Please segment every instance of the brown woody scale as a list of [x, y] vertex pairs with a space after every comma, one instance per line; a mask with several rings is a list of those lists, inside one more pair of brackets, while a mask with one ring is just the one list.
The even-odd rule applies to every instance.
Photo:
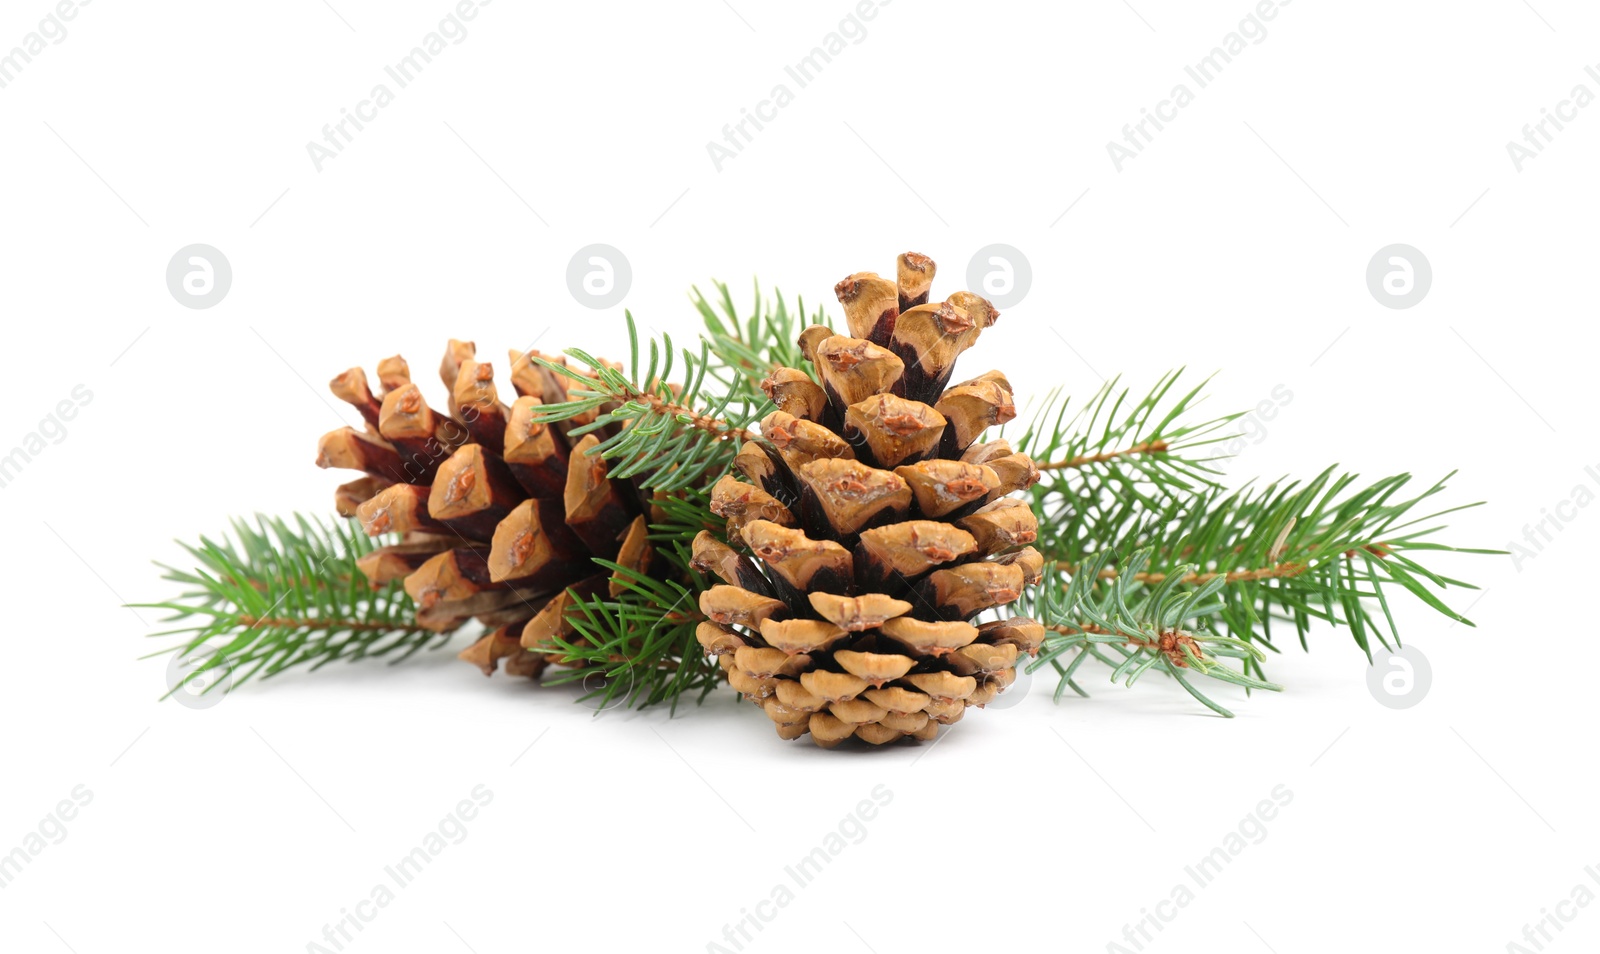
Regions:
[[965, 291], [928, 304], [935, 264], [924, 256], [909, 252], [899, 257], [897, 282], [869, 273], [852, 274], [835, 288], [848, 320], [849, 336], [815, 325], [799, 341], [818, 378], [788, 367], [775, 370], [762, 385], [778, 408], [761, 422], [762, 439], [745, 442], [734, 464], [745, 480], [726, 475], [712, 489], [712, 509], [727, 520], [727, 544], [704, 532], [694, 541], [694, 564], [724, 581], [702, 593], [698, 640], [725, 672], [732, 686], [760, 705], [786, 740], [808, 734], [823, 747], [854, 737], [878, 745], [909, 737], [928, 740], [974, 705], [983, 706], [1014, 682], [1018, 656], [1036, 654], [1045, 631], [1034, 619], [1015, 617], [974, 625], [975, 616], [1014, 602], [1042, 573], [1035, 515], [1025, 501], [1007, 496], [1038, 481], [1035, 463], [1002, 440], [978, 443], [985, 429], [1015, 417], [1011, 387], [999, 371], [951, 385], [955, 361], [998, 316], [989, 301]]
[[418, 623], [441, 633], [476, 618], [490, 631], [459, 656], [491, 675], [503, 659], [508, 673], [536, 678], [559, 654], [528, 651], [574, 633], [565, 615], [574, 593], [585, 595], [618, 588], [617, 581], [596, 571], [595, 556], [647, 573], [655, 557], [645, 535], [649, 502], [630, 482], [609, 478], [604, 460], [584, 453], [602, 438], [593, 434], [573, 438], [568, 431], [593, 421], [597, 412], [554, 426], [532, 420], [540, 405], [567, 401], [569, 379], [531, 360], [533, 353], [510, 352], [511, 381], [517, 396], [509, 406], [500, 399], [491, 364], [477, 361], [474, 343], [451, 340], [439, 371], [450, 398], [443, 411], [429, 407], [402, 357], [385, 358], [376, 368], [381, 391], [373, 393], [362, 368], [352, 368], [331, 381], [332, 393], [358, 409], [366, 429], [343, 428], [321, 437], [317, 465], [363, 471], [366, 476], [337, 488], [338, 513], [358, 518], [368, 535], [400, 534], [400, 542], [377, 549], [360, 559], [359, 566], [375, 587], [400, 578], [419, 608]]

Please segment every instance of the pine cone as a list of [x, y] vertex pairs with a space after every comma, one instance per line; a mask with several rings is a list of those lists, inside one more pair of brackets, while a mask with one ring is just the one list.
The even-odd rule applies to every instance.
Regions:
[[817, 325], [802, 333], [799, 346], [818, 374], [815, 381], [801, 369], [779, 368], [762, 385], [778, 408], [761, 423], [762, 440], [745, 442], [734, 464], [746, 480], [725, 476], [712, 489], [712, 509], [727, 521], [727, 544], [705, 531], [694, 542], [694, 564], [725, 581], [701, 593], [698, 638], [706, 653], [716, 656], [731, 685], [763, 708], [786, 740], [809, 733], [817, 744], [829, 748], [853, 736], [877, 745], [908, 737], [928, 740], [972, 705], [983, 706], [1014, 682], [1019, 654], [1036, 654], [1044, 632], [1039, 622], [1021, 616], [973, 625], [977, 614], [1009, 604], [1042, 575], [1035, 515], [1024, 501], [1007, 496], [1038, 481], [1035, 463], [1002, 440], [976, 444], [985, 429], [1015, 417], [1011, 387], [996, 371], [950, 386], [954, 362], [998, 316], [988, 300], [962, 291], [940, 304], [926, 303], [936, 265], [924, 256], [909, 252], [899, 258], [898, 283], [867, 272], [849, 276], [835, 288], [847, 316], [849, 337]]
[[444, 633], [475, 617], [491, 631], [459, 655], [491, 675], [503, 658], [511, 674], [537, 677], [559, 655], [527, 651], [573, 633], [565, 614], [574, 593], [587, 596], [617, 585], [592, 562], [596, 556], [647, 572], [655, 557], [645, 535], [648, 502], [630, 482], [610, 479], [603, 458], [584, 454], [607, 435], [603, 432], [572, 439], [566, 432], [594, 420], [595, 412], [554, 427], [532, 420], [540, 404], [566, 401], [568, 379], [530, 360], [533, 354], [510, 353], [511, 380], [519, 397], [508, 407], [498, 397], [492, 365], [476, 361], [474, 343], [451, 340], [439, 373], [450, 395], [448, 414], [430, 409], [401, 357], [388, 358], [377, 365], [382, 397], [372, 394], [362, 368], [352, 368], [330, 382], [333, 394], [356, 407], [366, 421], [366, 431], [346, 427], [321, 437], [317, 465], [364, 471], [368, 476], [339, 487], [335, 501], [340, 515], [358, 518], [368, 535], [401, 534], [401, 541], [364, 555], [357, 564], [375, 586], [400, 578], [419, 608], [419, 624]]

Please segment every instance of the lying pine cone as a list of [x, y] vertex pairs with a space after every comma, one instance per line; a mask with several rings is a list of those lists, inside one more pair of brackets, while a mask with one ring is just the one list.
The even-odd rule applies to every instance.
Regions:
[[949, 386], [955, 360], [999, 314], [987, 300], [966, 291], [938, 304], [926, 303], [936, 265], [924, 256], [909, 252], [899, 258], [898, 284], [871, 273], [853, 274], [835, 287], [852, 335], [814, 325], [800, 336], [800, 347], [819, 377], [791, 368], [776, 369], [762, 385], [778, 408], [761, 423], [762, 440], [745, 442], [734, 463], [746, 481], [727, 475], [712, 488], [712, 510], [726, 519], [727, 543], [704, 531], [694, 542], [694, 564], [724, 581], [702, 593], [698, 640], [717, 659], [733, 687], [761, 706], [786, 740], [809, 733], [818, 745], [832, 747], [852, 736], [877, 745], [908, 737], [928, 740], [974, 705], [982, 707], [1014, 682], [1019, 654], [1036, 654], [1045, 630], [1022, 616], [974, 625], [976, 615], [1014, 602], [1042, 573], [1035, 516], [1026, 502], [1008, 496], [1040, 479], [1034, 463], [1001, 440], [977, 444], [985, 429], [1015, 417], [1011, 388], [999, 371]]
[[335, 395], [357, 408], [367, 422], [365, 432], [348, 427], [325, 434], [319, 443], [318, 466], [363, 470], [368, 476], [339, 487], [335, 502], [341, 515], [358, 517], [368, 535], [401, 534], [401, 541], [366, 554], [357, 564], [375, 586], [403, 577], [405, 590], [417, 602], [419, 624], [443, 633], [475, 618], [491, 630], [459, 656], [492, 674], [503, 658], [511, 674], [536, 677], [559, 655], [527, 651], [573, 635], [566, 613], [574, 594], [589, 595], [619, 586], [596, 568], [593, 556], [639, 571], [647, 571], [655, 558], [646, 537], [648, 502], [630, 482], [610, 479], [603, 458], [585, 455], [605, 434], [568, 438], [569, 430], [594, 421], [596, 411], [554, 427], [533, 420], [540, 405], [568, 401], [568, 379], [531, 360], [532, 355], [510, 352], [512, 384], [519, 396], [509, 407], [500, 401], [491, 364], [477, 362], [473, 343], [451, 340], [439, 372], [450, 396], [447, 414], [430, 409], [400, 356], [379, 362], [380, 397], [372, 394], [362, 368], [352, 368], [330, 382]]

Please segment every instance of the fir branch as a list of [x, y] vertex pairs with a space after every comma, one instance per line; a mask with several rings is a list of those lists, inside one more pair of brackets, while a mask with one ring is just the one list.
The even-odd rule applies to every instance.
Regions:
[[723, 683], [721, 670], [704, 654], [696, 638], [696, 628], [705, 618], [698, 608], [697, 595], [710, 584], [689, 565], [691, 540], [701, 529], [721, 528], [722, 522], [710, 512], [703, 492], [659, 500], [666, 521], [650, 525], [650, 537], [674, 571], [666, 579], [652, 578], [605, 560], [595, 560], [622, 580], [619, 594], [576, 598], [567, 618], [575, 630], [572, 637], [557, 637], [535, 651], [551, 654], [565, 669], [553, 670], [545, 681], [552, 685], [579, 683], [586, 691], [580, 698], [600, 710], [621, 706], [635, 709], [667, 702], [673, 712], [684, 694], [695, 694], [698, 702]]
[[[1227, 581], [1219, 576], [1197, 586], [1185, 586], [1189, 568], [1178, 568], [1154, 586], [1138, 581], [1153, 552], [1147, 549], [1135, 553], [1117, 567], [1107, 567], [1108, 554], [1094, 558], [1064, 586], [1043, 585], [1035, 608], [1050, 630], [1037, 659], [1026, 668], [1029, 673], [1049, 664], [1061, 675], [1055, 695], [1057, 701], [1069, 686], [1081, 695], [1087, 695], [1076, 682], [1077, 671], [1090, 657], [1111, 668], [1110, 680], [1130, 687], [1151, 668], [1171, 677], [1204, 706], [1228, 718], [1234, 714], [1210, 698], [1188, 678], [1199, 677], [1247, 688], [1280, 691], [1279, 687], [1245, 671], [1264, 654], [1247, 641], [1211, 632], [1207, 621], [1220, 612], [1223, 603], [1217, 598]], [[1229, 667], [1223, 659], [1244, 660], [1245, 670]]]
[[581, 698], [599, 710], [620, 706], [641, 707], [667, 702], [675, 712], [679, 696], [695, 692], [701, 700], [721, 683], [721, 672], [700, 652], [695, 633], [698, 622], [704, 618], [695, 606], [694, 591], [675, 581], [653, 580], [605, 561], [596, 561], [624, 578], [623, 592], [616, 597], [597, 596], [575, 600], [567, 618], [575, 630], [573, 637], [558, 637], [535, 651], [551, 654], [564, 669], [552, 670], [545, 683], [552, 685], [579, 683], [587, 690]]
[[198, 565], [190, 572], [162, 565], [165, 578], [188, 588], [171, 601], [134, 605], [171, 611], [168, 621], [190, 624], [151, 634], [155, 638], [182, 636], [182, 641], [150, 655], [179, 654], [198, 664], [169, 694], [193, 679], [205, 683], [208, 693], [218, 682], [205, 676], [220, 667], [231, 690], [256, 676], [269, 677], [301, 665], [317, 668], [337, 659], [353, 660], [397, 654], [396, 663], [423, 649], [440, 647], [449, 637], [416, 626], [414, 605], [397, 581], [374, 589], [357, 567], [356, 560], [385, 541], [370, 540], [352, 520], [329, 523], [294, 515], [292, 522], [258, 515], [255, 524], [234, 520], [231, 535], [215, 541], [203, 536], [198, 545], [182, 544]]
[[1242, 415], [1232, 414], [1192, 423], [1188, 420], [1203, 400], [1201, 393], [1209, 378], [1185, 391], [1175, 391], [1184, 369], [1164, 374], [1149, 391], [1137, 398], [1116, 379], [1107, 382], [1078, 409], [1056, 391], [1044, 401], [1015, 445], [1039, 463], [1042, 479], [1028, 492], [1040, 522], [1040, 551], [1074, 565], [1093, 552], [1123, 546], [1128, 527], [1146, 513], [1162, 511], [1178, 500], [1218, 486], [1219, 471], [1210, 465], [1222, 455], [1212, 453], [1211, 445], [1232, 438], [1228, 425]]
[[707, 373], [712, 364], [709, 342], [701, 341], [698, 355], [682, 349], [683, 383], [670, 383], [676, 353], [670, 335], [663, 335], [662, 344], [649, 340], [648, 364], [641, 364], [637, 327], [630, 313], [626, 315], [630, 339], [631, 361], [628, 374], [610, 367], [580, 348], [564, 352], [589, 368], [586, 373], [535, 356], [540, 365], [571, 379], [571, 401], [543, 406], [534, 419], [545, 423], [566, 422], [593, 414], [595, 419], [568, 431], [573, 438], [595, 432], [603, 439], [591, 452], [614, 462], [611, 477], [636, 478], [641, 486], [669, 492], [695, 486], [706, 474], [719, 475], [726, 470], [741, 441], [751, 436], [748, 428], [770, 405], [762, 395], [759, 402], [749, 395], [731, 392], [718, 396], [707, 393]]
[[[1472, 626], [1434, 591], [1473, 586], [1425, 568], [1419, 560], [1438, 552], [1489, 554], [1501, 551], [1455, 547], [1435, 541], [1435, 519], [1477, 503], [1417, 516], [1425, 503], [1446, 488], [1443, 480], [1414, 496], [1403, 496], [1411, 475], [1397, 475], [1358, 488], [1356, 476], [1329, 468], [1308, 482], [1274, 482], [1264, 487], [1173, 496], [1158, 510], [1109, 505], [1080, 538], [1052, 535], [1042, 548], [1057, 573], [1043, 584], [1036, 608], [1058, 634], [1095, 632], [1102, 620], [1053, 601], [1050, 590], [1080, 593], [1093, 583], [1124, 596], [1162, 591], [1175, 596], [1205, 592], [1207, 614], [1212, 624], [1252, 651], [1241, 657], [1245, 675], [1260, 680], [1264, 675], [1256, 644], [1274, 651], [1272, 621], [1292, 622], [1303, 649], [1313, 620], [1347, 628], [1370, 660], [1373, 642], [1389, 648], [1401, 643], [1388, 598], [1398, 588], [1451, 619]], [[1112, 554], [1133, 552], [1132, 556], [1114, 563]], [[1119, 669], [1126, 658], [1104, 657]], [[1090, 649], [1096, 641], [1078, 636]]]
[[719, 304], [715, 307], [696, 287], [691, 297], [706, 327], [697, 354], [682, 348], [683, 382], [670, 383], [676, 352], [670, 334], [648, 342], [648, 364], [641, 364], [638, 331], [631, 313], [626, 314], [632, 358], [626, 375], [577, 348], [564, 352], [587, 367], [583, 372], [535, 357], [541, 365], [572, 380], [572, 401], [543, 407], [535, 419], [545, 423], [564, 422], [593, 414], [594, 420], [569, 431], [574, 437], [596, 431], [607, 437], [592, 451], [616, 463], [611, 476], [639, 479], [640, 485], [664, 491], [680, 490], [725, 472], [741, 441], [753, 437], [750, 427], [774, 408], [760, 384], [777, 367], [811, 368], [797, 344], [801, 323], [829, 324], [821, 309], [807, 320], [803, 300], [797, 300], [797, 313], [791, 313], [781, 292], [771, 302], [763, 299], [757, 284], [751, 315], [741, 320], [726, 284], [716, 283]]
[[1017, 449], [1031, 456], [1045, 475], [1044, 490], [1062, 492], [1085, 486], [1126, 492], [1130, 488], [1160, 491], [1189, 490], [1216, 485], [1217, 470], [1207, 465], [1219, 458], [1201, 450], [1236, 435], [1225, 431], [1226, 426], [1243, 415], [1235, 413], [1191, 424], [1187, 419], [1203, 399], [1201, 395], [1209, 377], [1185, 393], [1173, 391], [1185, 369], [1165, 373], [1143, 397], [1135, 399], [1129, 388], [1119, 388], [1120, 377], [1107, 382], [1077, 410], [1059, 391], [1049, 394], [1017, 443]]

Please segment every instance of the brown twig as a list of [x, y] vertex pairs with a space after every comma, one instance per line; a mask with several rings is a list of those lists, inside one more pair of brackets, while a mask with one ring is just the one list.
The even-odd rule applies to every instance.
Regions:
[[330, 628], [342, 630], [376, 631], [389, 632], [397, 629], [412, 630], [420, 629], [416, 627], [398, 627], [394, 624], [386, 622], [375, 622], [319, 617], [301, 619], [282, 617], [257, 617], [245, 614], [237, 617], [238, 622], [244, 629], [250, 629], [260, 626], [285, 629], [317, 629]]
[[[1310, 570], [1310, 565], [1288, 560], [1269, 567], [1246, 570], [1232, 571], [1225, 574], [1214, 572], [1188, 574], [1180, 582], [1187, 584], [1204, 584], [1224, 575], [1227, 583], [1258, 581], [1273, 578], [1292, 578]], [[1140, 572], [1134, 575], [1133, 580], [1139, 583], [1161, 583], [1167, 579], [1167, 573]], [[1103, 568], [1099, 574], [1099, 579], [1115, 579], [1118, 575], [1116, 568]], [[1075, 572], [1075, 566], [1060, 560], [1056, 566], [1070, 573]]]
[[691, 408], [668, 401], [652, 393], [646, 392], [636, 392], [631, 387], [622, 399], [648, 405], [652, 411], [688, 419], [690, 425], [711, 434], [719, 440], [746, 440], [755, 436], [745, 428], [735, 427], [724, 421], [709, 415], [701, 414]]
[[[1192, 635], [1181, 630], [1169, 630], [1159, 634], [1155, 639], [1128, 637], [1123, 640], [1123, 644], [1145, 650], [1153, 650], [1167, 657], [1170, 662], [1181, 668], [1188, 668], [1189, 663], [1184, 651], [1185, 646], [1198, 658], [1203, 655], [1198, 642]], [[1094, 624], [1081, 627], [1057, 625], [1046, 627], [1050, 631], [1066, 635], [1091, 634], [1106, 634], [1106, 630]]]
[[[1225, 574], [1227, 583], [1250, 582], [1273, 578], [1293, 578], [1311, 569], [1310, 564], [1298, 561], [1282, 561], [1269, 567], [1234, 571]], [[1360, 550], [1372, 554], [1384, 560], [1391, 551], [1388, 544], [1376, 543], [1344, 551], [1342, 555], [1347, 559], [1353, 559]], [[1225, 575], [1214, 571], [1205, 573], [1189, 573], [1181, 582], [1188, 584], [1203, 584]], [[1167, 574], [1142, 572], [1134, 575], [1134, 581], [1141, 583], [1160, 583], [1167, 579]], [[1118, 576], [1116, 568], [1104, 568], [1100, 572], [1098, 579], [1112, 579]], [[1272, 555], [1282, 556], [1285, 534], [1280, 534], [1280, 538], [1274, 545]], [[1055, 566], [1070, 573], [1076, 572], [1075, 566], [1065, 561], [1058, 561]], [[1244, 548], [1237, 545], [1231, 552], [1241, 552]], [[1310, 550], [1318, 549], [1314, 544], [1304, 548]]]
[[1040, 471], [1078, 468], [1119, 458], [1152, 453], [1165, 453], [1170, 448], [1165, 440], [1157, 440], [1142, 443], [1120, 450], [1087, 455], [1081, 455], [1065, 460], [1037, 464]]
[[1092, 634], [1101, 634], [1104, 632], [1102, 628], [1094, 624], [1078, 627], [1079, 626], [1057, 625], [1046, 626], [1047, 630], [1065, 635]]

